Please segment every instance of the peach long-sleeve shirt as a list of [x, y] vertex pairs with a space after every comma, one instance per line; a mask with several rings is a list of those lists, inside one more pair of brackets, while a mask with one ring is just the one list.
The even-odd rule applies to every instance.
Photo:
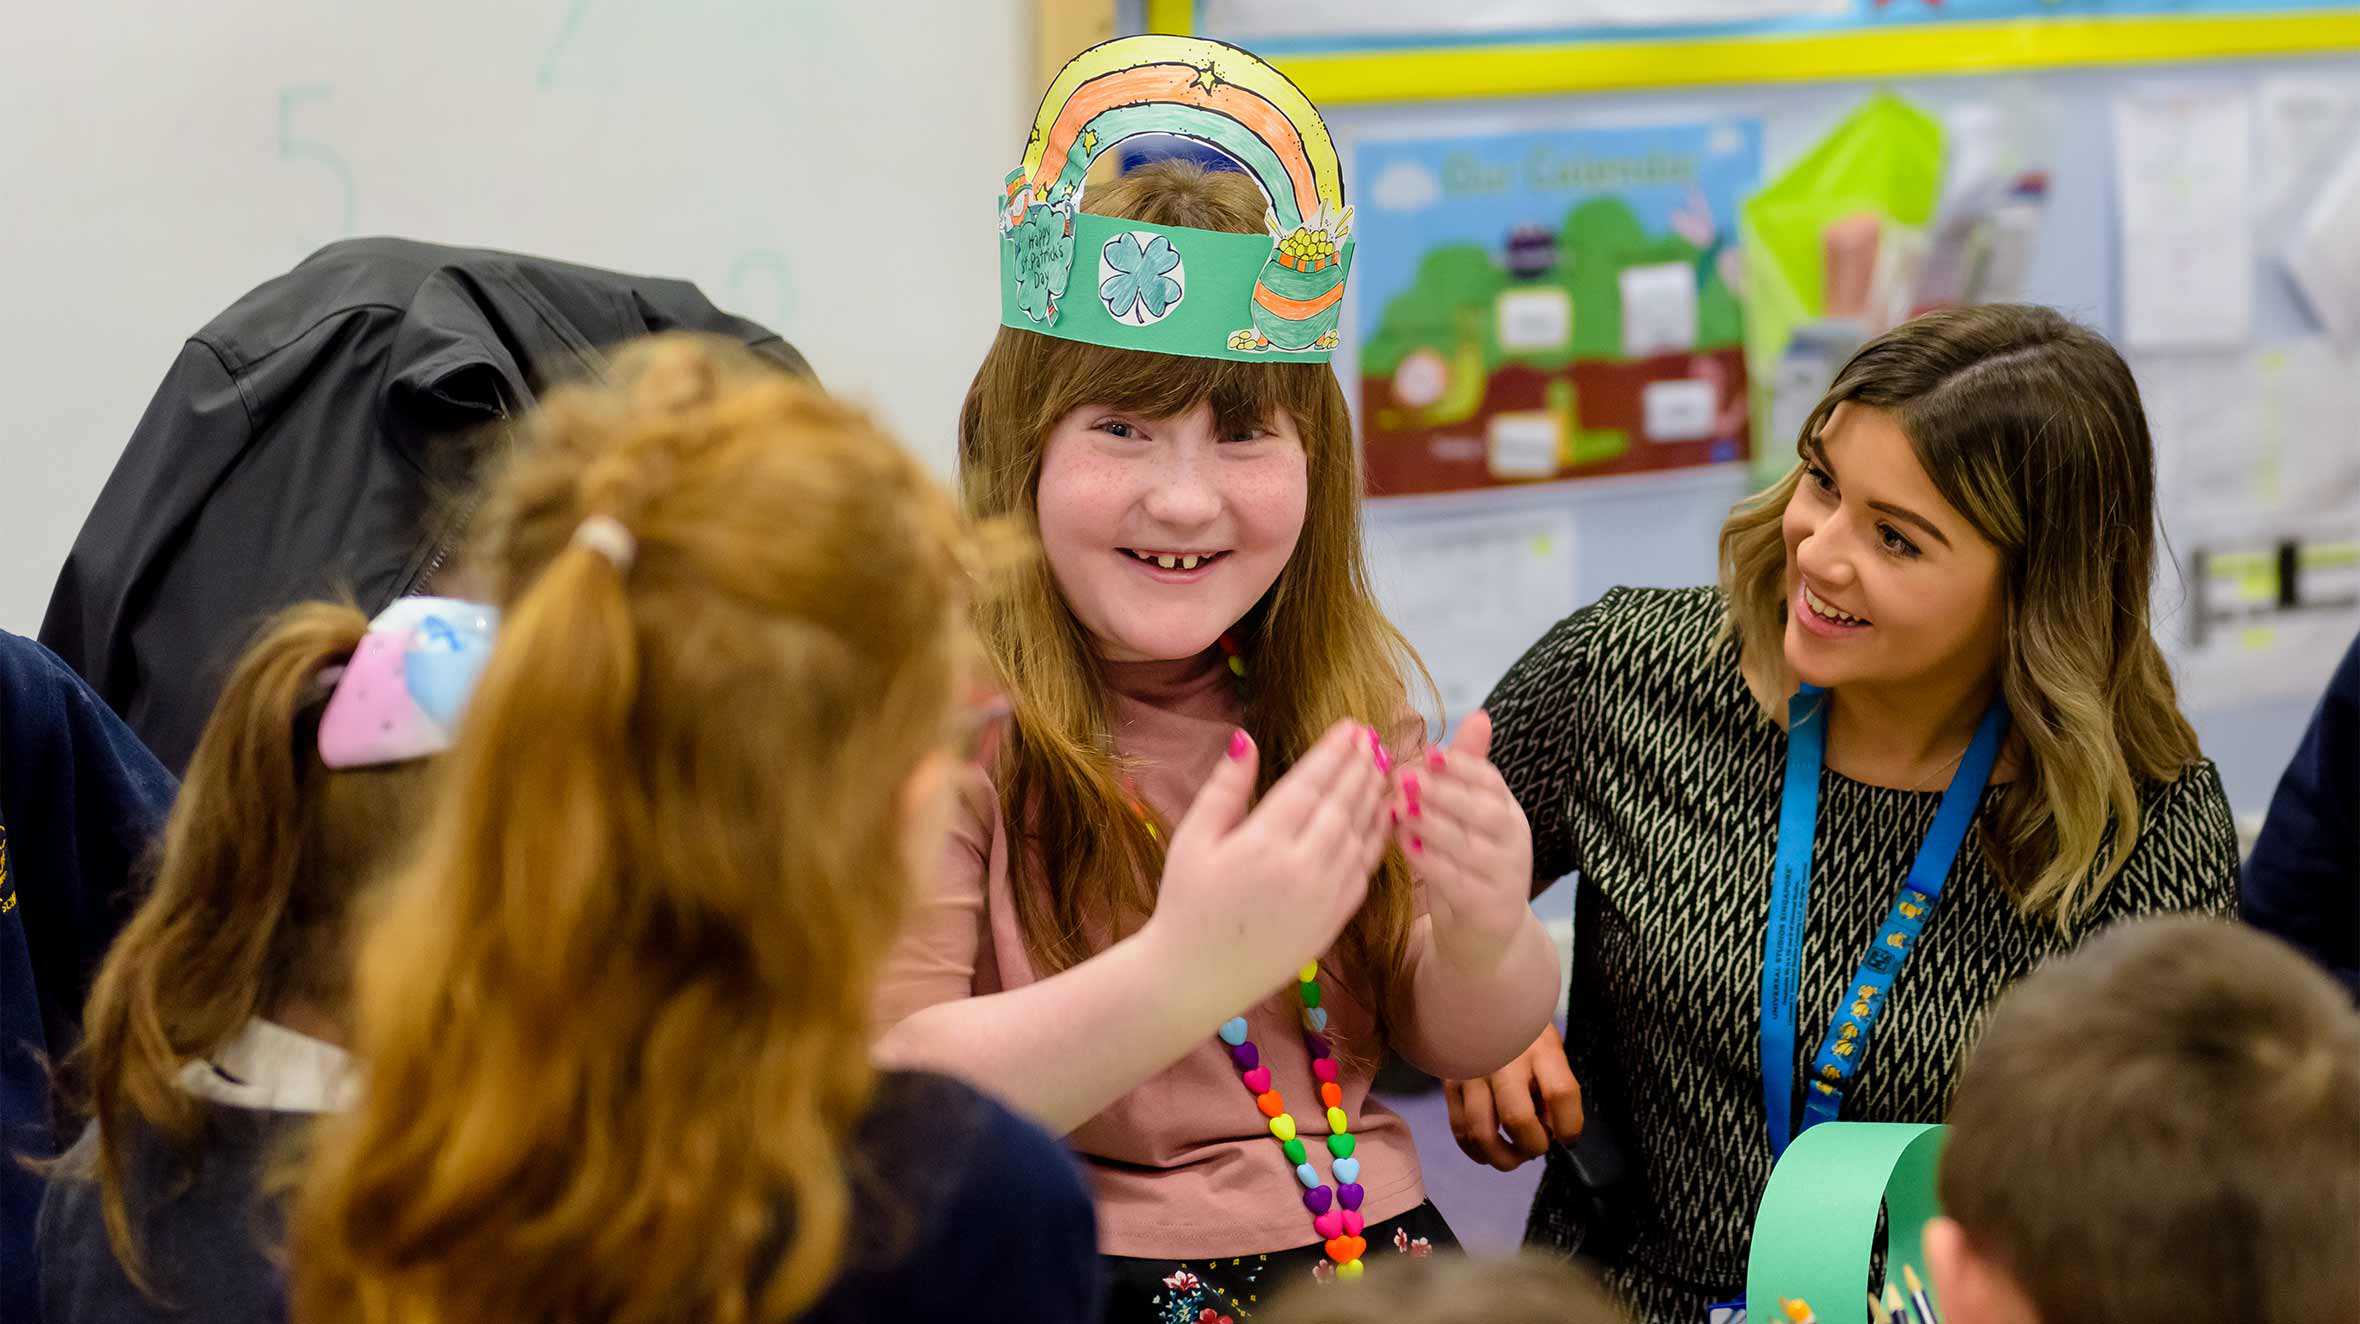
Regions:
[[[1077, 1128], [1067, 1137], [1089, 1176], [1098, 1202], [1101, 1250], [1108, 1255], [1189, 1259], [1262, 1253], [1317, 1242], [1295, 1173], [1210, 1024], [1200, 1045]], [[946, 864], [929, 883], [886, 967], [879, 1002], [883, 1026], [937, 1003], [1021, 988], [1038, 979], [1018, 926], [1012, 893], [1020, 881], [994, 787], [981, 769], [965, 773]], [[1241, 715], [1239, 699], [1217, 654], [1179, 662], [1106, 664], [1116, 749], [1141, 763], [1135, 790], [1164, 822], [1178, 823], [1220, 758]], [[1406, 1212], [1425, 1199], [1412, 1138], [1404, 1121], [1368, 1096], [1384, 1040], [1379, 1018], [1333, 975], [1320, 981], [1340, 1059], [1340, 1079], [1366, 1195], [1361, 1212], [1370, 1225]], [[1302, 1031], [1300, 1003], [1291, 982], [1246, 1012], [1250, 1037], [1299, 1126], [1314, 1168], [1329, 1179], [1328, 1129]], [[1021, 885], [1041, 886], [1041, 861], [1026, 860]], [[1076, 1041], [1069, 1051], [1086, 1055], [1092, 1045]]]

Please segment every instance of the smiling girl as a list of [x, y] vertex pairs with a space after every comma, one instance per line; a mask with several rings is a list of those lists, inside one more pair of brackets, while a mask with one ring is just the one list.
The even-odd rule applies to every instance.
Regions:
[[[1067, 1135], [1093, 1181], [1112, 1292], [1110, 1319], [1251, 1317], [1260, 1299], [1289, 1280], [1383, 1275], [1384, 1262], [1452, 1239], [1424, 1194], [1407, 1126], [1367, 1095], [1386, 1048], [1446, 1077], [1497, 1068], [1530, 1043], [1554, 1004], [1556, 957], [1528, 906], [1529, 832], [1503, 780], [1485, 759], [1489, 722], [1471, 718], [1449, 748], [1426, 751], [1408, 691], [1416, 660], [1374, 603], [1360, 549], [1359, 471], [1342, 392], [1325, 360], [1321, 294], [1288, 276], [1326, 274], [1347, 219], [1338, 189], [1280, 220], [1274, 210], [1333, 177], [1332, 148], [1272, 177], [1159, 163], [1090, 193], [1091, 211], [1075, 213], [1053, 166], [1011, 183], [1010, 238], [1068, 239], [1090, 269], [1186, 271], [1156, 295], [1181, 300], [1169, 317], [1135, 301], [1136, 279], [1077, 280], [1053, 317], [1012, 295], [961, 417], [961, 480], [971, 513], [1014, 517], [1038, 530], [1042, 567], [984, 605], [980, 621], [1016, 710], [1006, 742], [967, 782], [955, 848], [886, 976], [884, 1056], [965, 1076]], [[1192, 69], [1214, 89], [1156, 106], [1163, 124], [1205, 102], [1231, 127], [1293, 106], [1289, 150], [1327, 139], [1300, 93], [1244, 52], [1206, 41], [1153, 37], [1086, 51], [1053, 88], [1037, 143], [1071, 129], [1056, 99], [1079, 78], [1140, 79], [1100, 95], [1083, 81], [1071, 104], [1129, 106]], [[1202, 336], [1174, 323], [1207, 299]]]
[[1470, 1155], [1507, 1169], [1574, 1137], [1584, 1104], [1633, 1150], [1633, 1181], [1602, 1201], [1553, 1150], [1528, 1233], [1538, 1243], [1589, 1254], [1642, 1318], [1689, 1324], [1743, 1288], [1752, 1214], [1775, 1159], [1800, 1128], [1825, 1119], [1937, 1123], [1980, 1010], [2038, 962], [2121, 917], [2166, 910], [2228, 911], [2235, 899], [2236, 835], [2218, 777], [2182, 716], [2147, 617], [2155, 550], [2152, 446], [2130, 372], [2104, 340], [2043, 308], [1986, 306], [1922, 316], [1862, 348], [1802, 429], [1796, 470], [1734, 511], [1723, 530], [1720, 588], [1614, 591], [1553, 629], [1494, 691], [1498, 760], [1534, 826], [1536, 888], [1578, 871], [1570, 1045], [1551, 1031], [1505, 1071], [1451, 1086], [1454, 1126]]

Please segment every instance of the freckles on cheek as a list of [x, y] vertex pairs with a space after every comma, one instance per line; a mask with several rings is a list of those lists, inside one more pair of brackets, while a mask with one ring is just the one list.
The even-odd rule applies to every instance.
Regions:
[[1257, 465], [1235, 476], [1228, 488], [1227, 500], [1244, 525], [1258, 540], [1292, 542], [1299, 536], [1307, 515], [1307, 480], [1302, 457], [1298, 455], [1288, 462]]
[[1105, 464], [1081, 458], [1045, 471], [1035, 498], [1044, 543], [1101, 540], [1106, 528], [1120, 512], [1122, 497], [1118, 473]]

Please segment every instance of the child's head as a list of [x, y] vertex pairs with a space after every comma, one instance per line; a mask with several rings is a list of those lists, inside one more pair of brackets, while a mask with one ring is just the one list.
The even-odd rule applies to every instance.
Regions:
[[2304, 1321], [2360, 1317], [2360, 1019], [2336, 984], [2280, 941], [2226, 922], [2174, 917], [2114, 929], [2021, 982], [1998, 1003], [1958, 1083], [1939, 1177], [1944, 1216], [1927, 1229], [1927, 1255], [1945, 1318], [1961, 1324], [2132, 1324], [2165, 1319]]
[[[1040, 903], [1020, 889], [1020, 918], [1037, 961], [1060, 969], [1088, 955], [1081, 938], [1113, 914], [1144, 914], [1161, 849], [1134, 814], [1106, 745], [1099, 663], [1197, 657], [1227, 634], [1245, 656], [1246, 724], [1266, 753], [1265, 775], [1275, 775], [1334, 721], [1349, 716], [1398, 732], [1410, 705], [1405, 677], [1417, 664], [1376, 605], [1361, 539], [1360, 470], [1344, 397], [1331, 368], [1320, 362], [1242, 361], [1111, 348], [1003, 326], [970, 387], [960, 423], [960, 481], [971, 514], [1013, 517], [1036, 528], [1045, 556], [979, 607], [980, 630], [1011, 691], [1019, 719], [1002, 785], [1040, 840], [1060, 842], [1061, 877], [1083, 880]], [[1199, 229], [1261, 235], [1269, 202], [1248, 175], [1160, 161], [1087, 193], [1086, 212]], [[1381, 878], [1351, 941], [1373, 952], [1394, 953], [1407, 918], [1406, 872], [1394, 864], [1401, 896]]]
[[[962, 485], [971, 510], [1037, 518], [1046, 557], [1032, 592], [1032, 614], [1090, 656], [1120, 661], [1195, 657], [1269, 596], [1313, 609], [1346, 588], [1360, 565], [1357, 465], [1346, 405], [1334, 374], [1325, 364], [1233, 361], [1111, 348], [1003, 327], [973, 382], [960, 423]], [[1261, 233], [1267, 201], [1247, 175], [1174, 161], [1148, 165], [1088, 195], [1089, 211], [1152, 223], [1240, 233]], [[1142, 558], [1159, 553], [1205, 558], [1211, 563], [1167, 569]]]
[[1290, 1290], [1264, 1313], [1271, 1324], [1356, 1324], [1376, 1317], [1398, 1324], [1622, 1324], [1623, 1317], [1584, 1271], [1557, 1257], [1528, 1252], [1507, 1258], [1477, 1258], [1458, 1255], [1380, 1261], [1361, 1283], [1306, 1284]]
[[154, 885], [111, 948], [96, 977], [86, 1012], [86, 1034], [69, 1076], [86, 1095], [99, 1129], [97, 1174], [110, 1241], [136, 1282], [141, 1274], [126, 1204], [128, 1133], [141, 1124], [197, 1164], [202, 1105], [177, 1083], [185, 1062], [218, 1049], [256, 1016], [293, 1021], [310, 1033], [336, 1034], [346, 1015], [347, 927], [363, 887], [407, 850], [425, 811], [433, 744], [344, 758], [320, 734], [324, 710], [351, 699], [353, 686], [338, 680], [371, 633], [371, 621], [350, 605], [314, 601], [288, 608], [267, 624], [235, 665], [195, 748], [163, 837]]
[[359, 1110], [325, 1136], [295, 1210], [297, 1312], [435, 1318], [784, 1318], [808, 1304], [833, 1276], [852, 1229], [841, 1143], [870, 1100], [867, 1034], [872, 975], [902, 913], [917, 839], [958, 733], [968, 549], [951, 497], [864, 415], [721, 345], [664, 336], [618, 354], [611, 383], [552, 392], [487, 490], [476, 569], [507, 613], [415, 867], [400, 877], [360, 956], [355, 999], [369, 1086]]

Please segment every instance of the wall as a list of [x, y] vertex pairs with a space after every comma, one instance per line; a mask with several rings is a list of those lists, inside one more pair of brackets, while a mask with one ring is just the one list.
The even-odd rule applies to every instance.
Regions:
[[948, 473], [957, 403], [994, 327], [994, 239], [985, 200], [1017, 156], [1033, 104], [1032, 3], [1016, 0], [872, 4], [698, 0], [635, 5], [606, 0], [413, 1], [397, 5], [291, 4], [243, 0], [181, 6], [93, 0], [19, 12], [0, 59], [0, 179], [6, 179], [7, 288], [0, 347], [8, 404], [0, 434], [0, 628], [31, 634], [80, 522], [183, 338], [236, 298], [333, 238], [374, 232], [518, 250], [696, 281], [717, 304], [777, 328], [803, 350], [829, 384], [873, 404], [910, 444]]

